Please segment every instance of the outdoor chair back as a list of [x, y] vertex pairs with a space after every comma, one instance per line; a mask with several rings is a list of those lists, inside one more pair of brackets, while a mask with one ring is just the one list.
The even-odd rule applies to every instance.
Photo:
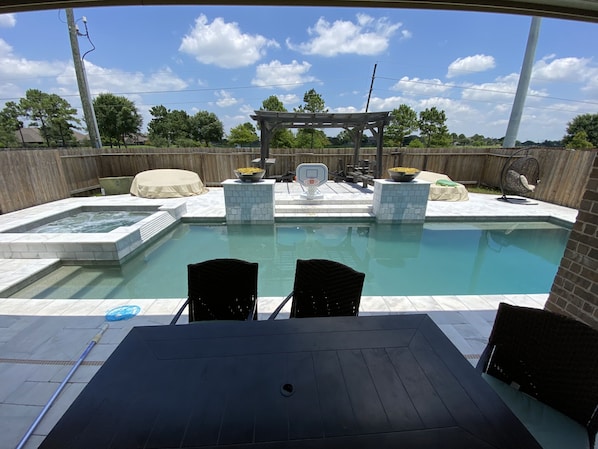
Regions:
[[187, 305], [189, 309], [189, 322], [209, 320], [242, 320], [257, 319], [257, 300], [258, 264], [237, 259], [213, 259], [207, 261], [188, 265], [188, 298], [172, 320], [171, 324], [175, 324]]
[[545, 310], [516, 306], [500, 303], [488, 344], [477, 365], [479, 370], [492, 376], [508, 385], [517, 386], [519, 391], [530, 396], [575, 420], [587, 429], [590, 447], [593, 447], [598, 426], [598, 331], [577, 320]]
[[339, 262], [323, 259], [313, 259], [303, 260], [296, 261], [296, 267], [293, 291], [284, 300], [271, 315], [269, 319], [274, 319], [287, 302], [292, 298], [292, 302], [290, 318], [313, 317], [346, 316], [357, 316], [360, 303], [365, 274]]

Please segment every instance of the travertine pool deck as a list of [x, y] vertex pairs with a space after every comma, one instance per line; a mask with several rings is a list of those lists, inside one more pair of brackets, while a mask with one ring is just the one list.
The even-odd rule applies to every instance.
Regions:
[[[106, 323], [105, 313], [114, 307], [130, 304], [139, 305], [141, 312], [130, 320], [110, 322], [107, 332], [87, 357], [33, 433], [25, 448], [36, 448], [73, 400], [133, 326], [167, 324], [184, 299], [149, 298], [141, 300], [44, 300], [0, 298], [0, 448], [15, 448], [28, 429], [102, 325]], [[448, 296], [406, 297], [400, 296], [363, 297], [360, 309], [360, 315], [423, 312], [429, 314], [471, 363], [475, 364], [487, 340], [499, 302], [542, 308], [548, 296], [548, 291], [532, 295]], [[321, 188], [325, 202], [300, 202], [301, 187], [293, 182], [276, 184], [276, 219], [363, 218], [371, 217], [372, 188], [363, 189], [360, 185], [330, 182]], [[517, 205], [496, 200], [496, 195], [471, 194], [468, 202], [428, 202], [426, 220], [472, 220], [507, 219], [511, 220], [550, 219], [574, 224], [577, 210], [539, 202], [535, 205]], [[138, 205], [143, 204], [185, 204], [186, 210], [182, 215], [182, 219], [197, 221], [225, 221], [224, 195], [221, 188], [210, 188], [206, 194], [182, 199], [150, 200], [124, 195], [67, 199], [0, 216], [0, 232], [14, 222], [80, 204]], [[31, 276], [38, 275], [60, 263], [58, 259], [0, 259], [0, 293]], [[265, 319], [283, 298], [259, 298], [260, 319]]]

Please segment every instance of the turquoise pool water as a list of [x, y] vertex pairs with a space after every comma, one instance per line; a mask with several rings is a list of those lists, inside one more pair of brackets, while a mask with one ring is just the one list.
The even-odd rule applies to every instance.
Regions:
[[106, 233], [123, 226], [130, 226], [149, 216], [155, 212], [121, 211], [104, 211], [82, 212], [56, 220], [51, 222], [26, 231], [28, 233]]
[[[363, 294], [368, 296], [502, 294], [548, 293], [565, 249], [570, 230], [549, 223], [534, 222], [529, 223], [428, 223], [424, 225], [385, 225], [372, 223], [354, 224], [315, 223], [239, 226], [181, 224], [173, 231], [119, 267], [91, 267], [65, 266], [17, 293], [14, 297], [35, 298], [185, 298], [187, 288], [186, 265], [213, 258], [239, 258], [259, 263], [259, 296], [285, 296], [292, 288], [296, 259], [323, 258], [336, 260], [366, 273]], [[236, 278], [231, 272], [231, 283]]]

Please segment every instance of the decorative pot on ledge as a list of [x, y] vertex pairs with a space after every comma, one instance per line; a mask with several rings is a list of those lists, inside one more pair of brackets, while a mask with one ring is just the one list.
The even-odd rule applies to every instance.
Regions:
[[244, 182], [258, 182], [262, 179], [265, 174], [265, 170], [258, 167], [246, 167], [242, 168], [237, 168], [234, 172], [238, 179]]
[[418, 169], [409, 167], [394, 167], [387, 170], [390, 177], [393, 181], [400, 182], [410, 182], [418, 176], [420, 172]]

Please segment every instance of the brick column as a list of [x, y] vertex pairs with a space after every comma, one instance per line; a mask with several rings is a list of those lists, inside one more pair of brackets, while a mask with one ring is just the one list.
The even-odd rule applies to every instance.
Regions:
[[576, 222], [573, 228], [557, 273], [545, 308], [549, 310], [571, 316], [598, 329], [598, 157], [595, 157], [584, 195], [579, 210]]

